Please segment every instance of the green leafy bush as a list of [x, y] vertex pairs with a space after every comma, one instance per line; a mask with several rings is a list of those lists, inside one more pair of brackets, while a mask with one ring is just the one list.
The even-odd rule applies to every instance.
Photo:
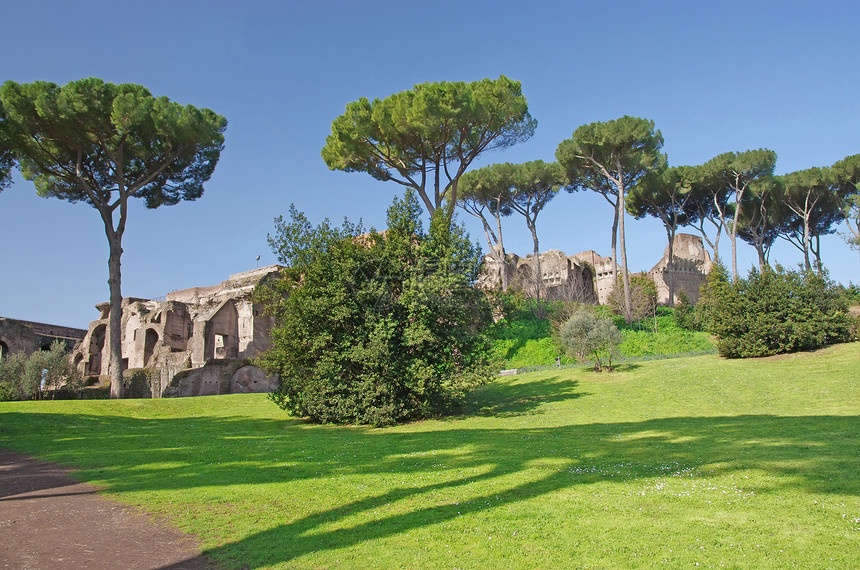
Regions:
[[700, 323], [698, 322], [694, 308], [691, 304], [686, 292], [683, 288], [679, 290], [677, 302], [675, 304], [673, 314], [674, 321], [680, 328], [692, 331], [701, 330]]
[[53, 393], [59, 390], [74, 391], [81, 387], [81, 380], [69, 361], [65, 344], [58, 340], [51, 344], [49, 350], [38, 351], [30, 354], [15, 353], [0, 360], [0, 401], [36, 399], [44, 392], [40, 389], [44, 373], [45, 382], [44, 391]]
[[611, 319], [596, 317], [593, 312], [586, 308], [582, 308], [565, 322], [558, 330], [558, 341], [568, 355], [573, 356], [580, 360], [589, 359], [593, 361], [595, 370], [612, 370], [612, 359], [618, 356], [618, 348], [622, 340], [622, 335]]
[[[655, 282], [647, 273], [631, 273], [629, 276], [632, 307], [632, 321], [640, 321], [647, 317], [655, 314], [657, 307], [657, 290]], [[606, 303], [616, 315], [623, 315], [625, 302], [622, 276], [620, 273]]]
[[292, 207], [290, 224], [278, 219], [277, 236], [269, 239], [281, 262], [289, 266], [280, 279], [270, 282], [257, 293], [276, 322], [271, 332], [273, 347], [257, 361], [266, 372], [280, 375], [280, 387], [270, 396], [278, 405], [289, 412], [323, 422], [382, 425], [444, 413], [462, 401], [468, 392], [490, 377], [488, 329], [492, 319], [487, 298], [471, 285], [481, 257], [479, 249], [471, 244], [461, 226], [449, 222], [442, 211], [432, 219], [429, 233], [421, 229], [421, 208], [412, 192], [389, 208], [387, 232], [363, 234], [361, 228], [346, 221], [341, 228], [333, 228], [327, 220], [315, 228]]
[[721, 355], [732, 358], [756, 357], [814, 349], [827, 345], [846, 341], [852, 338], [857, 322], [849, 315], [847, 300], [827, 277], [811, 271], [786, 270], [779, 266], [775, 269], [759, 272], [753, 269], [746, 279], [740, 279], [735, 283], [729, 283], [723, 270], [709, 276], [705, 299], [708, 315], [709, 330], [718, 338], [718, 347]]

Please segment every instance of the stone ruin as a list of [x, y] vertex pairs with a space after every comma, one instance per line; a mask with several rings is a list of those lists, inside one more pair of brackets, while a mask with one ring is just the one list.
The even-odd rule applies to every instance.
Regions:
[[669, 250], [667, 246], [661, 259], [648, 273], [657, 286], [658, 304], [669, 305], [669, 284], [670, 276], [674, 277], [675, 293], [675, 301], [678, 302], [678, 296], [681, 290], [686, 293], [691, 304], [695, 304], [699, 301], [700, 290], [712, 268], [712, 262], [709, 253], [705, 248], [701, 237], [688, 234], [676, 234], [673, 246], [673, 261], [671, 270], [668, 269], [669, 255]]
[[[542, 297], [552, 300], [565, 300], [593, 304], [606, 304], [613, 287], [613, 268], [621, 268], [609, 257], [604, 257], [591, 250], [569, 256], [558, 250], [550, 250], [540, 254], [542, 281]], [[654, 280], [657, 287], [658, 304], [669, 305], [669, 279], [674, 276], [676, 301], [681, 290], [685, 291], [692, 305], [698, 301], [700, 289], [712, 267], [710, 256], [704, 247], [701, 237], [688, 234], [677, 234], [674, 243], [674, 261], [670, 271], [668, 267], [668, 246], [662, 257], [647, 274]], [[510, 289], [523, 291], [528, 295], [534, 295], [533, 274], [533, 254], [521, 259], [515, 254], [506, 254]], [[485, 289], [494, 289], [501, 283], [501, 269], [495, 255], [487, 254], [476, 286]]]
[[[262, 268], [233, 275], [219, 285], [193, 288], [171, 292], [163, 299], [123, 298], [122, 303], [122, 365], [126, 378], [145, 378], [144, 387], [133, 390], [135, 397], [189, 396], [243, 392], [269, 392], [277, 386], [277, 379], [268, 377], [259, 369], [247, 361], [271, 346], [268, 335], [273, 323], [272, 318], [264, 315], [262, 306], [254, 301], [252, 294], [257, 284], [278, 276], [279, 265]], [[83, 377], [106, 384], [109, 361], [109, 329], [110, 303], [97, 304], [99, 319], [91, 322], [88, 331], [72, 355], [74, 365]]]
[[[257, 285], [278, 275], [280, 266], [267, 267], [232, 275], [219, 285], [193, 288], [171, 292], [162, 299], [126, 298], [122, 300], [122, 364], [131, 397], [167, 397], [249, 392], [269, 392], [277, 387], [277, 379], [268, 377], [248, 361], [270, 347], [269, 334], [273, 321], [251, 295]], [[55, 338], [75, 347], [72, 353], [73, 364], [82, 376], [100, 384], [107, 384], [110, 303], [98, 304], [99, 316], [86, 330], [0, 318], [0, 358], [14, 352], [31, 352], [47, 348]], [[590, 250], [569, 256], [556, 249], [540, 254], [543, 298], [605, 304], [613, 287], [613, 260]], [[700, 287], [713, 266], [699, 236], [678, 234], [674, 246], [674, 261], [670, 271], [667, 251], [647, 274], [656, 282], [659, 304], [669, 304], [669, 278], [674, 275], [676, 295], [683, 290], [694, 305], [698, 300]], [[508, 253], [507, 262], [510, 288], [533, 295], [533, 255], [524, 258]], [[487, 255], [477, 282], [479, 288], [494, 289], [500, 282], [501, 271], [494, 255]]]
[[[540, 259], [542, 278], [542, 287], [541, 296], [553, 300], [568, 300], [592, 304], [597, 302], [594, 283], [595, 277], [593, 267], [571, 256], [567, 256], [559, 250], [550, 250], [540, 254]], [[506, 256], [509, 285], [509, 289], [522, 291], [529, 296], [534, 296], [534, 255], [529, 255], [523, 258], [509, 252]], [[476, 286], [486, 290], [492, 290], [501, 283], [501, 269], [495, 255], [489, 253], [485, 258]]]
[[14, 353], [23, 353], [28, 355], [39, 350], [48, 350], [53, 342], [58, 340], [64, 343], [67, 349], [71, 349], [85, 337], [87, 331], [75, 328], [7, 318], [0, 318], [0, 359]]

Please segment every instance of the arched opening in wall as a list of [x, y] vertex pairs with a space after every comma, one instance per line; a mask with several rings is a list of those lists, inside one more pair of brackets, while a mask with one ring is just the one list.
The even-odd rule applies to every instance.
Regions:
[[7, 344], [1, 340], [0, 341], [0, 361], [1, 361], [7, 357], [9, 353], [9, 348]]
[[149, 366], [156, 346], [159, 340], [159, 334], [153, 329], [151, 328], [146, 330], [144, 348], [144, 366]]
[[85, 373], [90, 376], [98, 376], [102, 374], [102, 354], [104, 349], [106, 332], [106, 325], [102, 324], [97, 326], [93, 331], [90, 338], [89, 354], [89, 358]]
[[205, 341], [204, 360], [217, 359], [227, 359], [238, 358], [239, 335], [238, 324], [238, 312], [234, 301], [230, 300], [224, 303], [210, 319], [207, 327], [208, 331]]

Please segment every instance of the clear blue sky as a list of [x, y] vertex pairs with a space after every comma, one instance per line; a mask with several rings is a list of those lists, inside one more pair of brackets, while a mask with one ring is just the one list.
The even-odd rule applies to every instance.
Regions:
[[[65, 82], [94, 75], [110, 82], [135, 82], [180, 103], [210, 108], [228, 118], [225, 152], [201, 200], [148, 211], [138, 204], [132, 209], [124, 242], [123, 295], [153, 298], [177, 289], [218, 283], [232, 274], [276, 261], [266, 242], [275, 216], [286, 213], [291, 202], [315, 221], [362, 217], [367, 225], [383, 227], [386, 207], [401, 187], [375, 181], [365, 174], [329, 172], [319, 155], [332, 121], [349, 102], [363, 96], [381, 98], [421, 82], [506, 76], [520, 81], [538, 127], [533, 139], [510, 149], [485, 155], [479, 164], [554, 159], [555, 147], [581, 124], [631, 115], [653, 119], [663, 135], [670, 165], [699, 164], [720, 153], [765, 147], [778, 152], [777, 173], [828, 165], [860, 150], [860, 81], [857, 30], [860, 6], [853, 2], [541, 2], [365, 2], [171, 2], [12, 2], [3, 7], [3, 50], [0, 80]], [[86, 205], [36, 197], [31, 183], [19, 179], [0, 195], [0, 225], [3, 241], [0, 275], [0, 316], [82, 327], [98, 316], [93, 305], [107, 299], [107, 243], [98, 213]], [[542, 251], [553, 247], [571, 253], [591, 249], [608, 256], [612, 211], [602, 198], [579, 193], [560, 195], [538, 221]], [[661, 257], [666, 237], [658, 221], [627, 219], [630, 269], [647, 270]], [[823, 259], [835, 280], [860, 282], [858, 256], [837, 234], [822, 241]], [[521, 254], [531, 251], [531, 239], [523, 222], [514, 216], [506, 222], [506, 247]], [[776, 247], [771, 257], [790, 267], [802, 259], [788, 244]], [[756, 261], [753, 248], [740, 244], [740, 266], [747, 269]], [[483, 239], [478, 226], [468, 219], [473, 239]], [[720, 243], [724, 258], [730, 248], [726, 238]]]

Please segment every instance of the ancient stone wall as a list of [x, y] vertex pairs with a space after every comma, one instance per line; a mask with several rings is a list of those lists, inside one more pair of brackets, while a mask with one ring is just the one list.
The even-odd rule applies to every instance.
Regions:
[[[568, 256], [557, 250], [550, 250], [540, 254], [542, 281], [542, 297], [554, 300], [569, 300], [588, 303], [606, 304], [614, 286], [613, 271], [622, 269], [609, 257], [604, 257], [591, 250]], [[673, 264], [668, 264], [668, 246], [662, 258], [648, 273], [657, 286], [659, 304], [669, 305], [669, 288], [670, 278], [675, 280], [675, 299], [683, 289], [693, 304], [698, 301], [700, 289], [712, 267], [710, 257], [703, 244], [701, 237], [687, 234], [678, 234], [675, 239]], [[507, 254], [507, 265], [510, 288], [523, 291], [528, 295], [534, 296], [533, 255], [521, 258], [514, 254]], [[497, 288], [501, 282], [501, 267], [494, 255], [486, 255], [477, 286], [486, 289]]]
[[[550, 250], [540, 254], [541, 288], [541, 297], [553, 300], [567, 300], [594, 304], [597, 300], [594, 285], [594, 270], [590, 265], [556, 250]], [[535, 292], [534, 270], [535, 266], [533, 254], [521, 259], [517, 254], [507, 254], [506, 261], [510, 289], [522, 291], [528, 296], [534, 296]], [[484, 259], [482, 270], [476, 285], [480, 288], [491, 290], [501, 286], [501, 267], [495, 256], [487, 255]]]
[[0, 318], [0, 359], [10, 354], [22, 352], [28, 355], [39, 350], [47, 350], [54, 341], [59, 340], [65, 343], [70, 350], [85, 337], [86, 331], [69, 327], [5, 318]]
[[686, 294], [691, 304], [696, 304], [699, 298], [700, 290], [712, 268], [712, 263], [709, 254], [705, 248], [701, 237], [688, 234], [677, 234], [674, 241], [673, 254], [673, 262], [669, 265], [669, 250], [667, 246], [661, 259], [648, 273], [657, 286], [658, 303], [664, 305], [670, 305], [670, 281], [674, 279], [675, 302], [677, 302], [679, 293], [683, 290]]
[[[152, 397], [182, 392], [168, 389], [181, 370], [200, 368], [213, 361], [234, 362], [255, 357], [270, 346], [268, 334], [273, 322], [270, 317], [263, 315], [263, 307], [253, 301], [252, 293], [255, 287], [264, 280], [276, 277], [280, 269], [277, 265], [232, 275], [218, 286], [192, 288], [168, 293], [163, 301], [126, 297], [122, 302], [122, 361], [124, 369], [147, 369], [153, 385]], [[92, 323], [72, 359], [82, 376], [106, 379], [109, 363], [109, 303], [98, 304], [99, 318]], [[218, 381], [219, 390], [230, 390], [230, 377]], [[216, 385], [208, 378], [200, 385], [209, 387], [192, 390], [207, 392]], [[211, 369], [207, 378], [216, 372]]]

